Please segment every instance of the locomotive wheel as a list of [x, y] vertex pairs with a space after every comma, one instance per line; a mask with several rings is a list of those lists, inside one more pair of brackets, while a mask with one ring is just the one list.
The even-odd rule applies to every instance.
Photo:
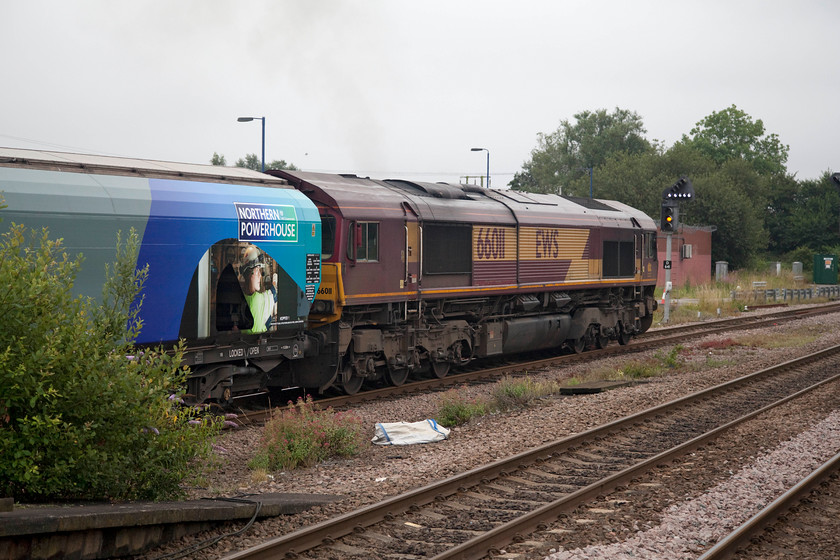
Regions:
[[386, 373], [386, 377], [389, 383], [394, 386], [401, 386], [407, 381], [409, 374], [409, 369], [404, 367], [402, 368], [388, 368]]
[[580, 338], [569, 341], [569, 346], [573, 353], [578, 354], [582, 353], [585, 349], [586, 345], [586, 340], [585, 336]]
[[647, 331], [651, 326], [653, 322], [653, 314], [648, 314], [639, 320], [640, 327], [639, 329], [639, 333], [643, 333]]
[[609, 342], [610, 338], [601, 332], [595, 336], [595, 344], [598, 349], [602, 349], [606, 348]]
[[341, 383], [343, 391], [348, 395], [354, 395], [360, 390], [364, 381], [364, 378], [354, 374], [352, 367], [350, 365], [346, 365], [341, 373]]
[[627, 345], [630, 341], [632, 336], [631, 333], [625, 331], [623, 325], [619, 324], [618, 330], [617, 339], [620, 345]]
[[450, 369], [450, 363], [442, 361], [431, 361], [431, 369], [434, 376], [439, 379], [445, 378]]

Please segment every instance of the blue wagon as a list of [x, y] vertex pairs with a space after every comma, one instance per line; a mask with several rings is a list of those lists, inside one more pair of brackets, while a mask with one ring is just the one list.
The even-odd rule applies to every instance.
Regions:
[[144, 325], [137, 343], [170, 345], [182, 338], [188, 343], [184, 363], [192, 368], [187, 391], [196, 402], [208, 400], [230, 401], [233, 397], [275, 385], [297, 385], [294, 362], [303, 358], [308, 347], [304, 324], [320, 282], [321, 222], [315, 205], [283, 180], [244, 169], [16, 149], [0, 148], [0, 192], [8, 208], [0, 212], [4, 231], [13, 222], [37, 229], [48, 227], [52, 238], [61, 237], [70, 254], [82, 253], [86, 259], [75, 285], [80, 294], [100, 297], [105, 264], [113, 261], [118, 230], [126, 236], [133, 227], [142, 239], [136, 266], [149, 266], [141, 314]]

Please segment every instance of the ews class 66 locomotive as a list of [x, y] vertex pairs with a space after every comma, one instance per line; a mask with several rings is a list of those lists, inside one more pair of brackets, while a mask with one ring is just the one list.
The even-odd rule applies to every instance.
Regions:
[[194, 401], [230, 401], [235, 396], [272, 387], [302, 387], [323, 391], [334, 387], [353, 394], [367, 382], [403, 383], [412, 375], [445, 376], [451, 368], [479, 358], [562, 346], [576, 352], [614, 340], [623, 345], [652, 324], [656, 272], [655, 223], [641, 212], [617, 202], [482, 189], [464, 185], [373, 180], [353, 176], [284, 171], [262, 174], [241, 169], [2, 148], [0, 152], [0, 191], [8, 207], [0, 213], [4, 228], [14, 221], [33, 228], [48, 227], [70, 253], [82, 252], [87, 260], [77, 278], [77, 292], [95, 297], [101, 293], [104, 264], [112, 260], [117, 231], [137, 230], [141, 239], [137, 266], [150, 266], [140, 315], [145, 323], [137, 343], [153, 345], [187, 341], [184, 362], [191, 370], [187, 391]]
[[[309, 315], [309, 336], [314, 338], [312, 358], [292, 365], [296, 382], [311, 387], [338, 386], [352, 395], [367, 381], [383, 381], [400, 386], [411, 374], [445, 376], [451, 368], [478, 358], [560, 347], [579, 353], [589, 346], [604, 347], [612, 340], [622, 345], [651, 326], [656, 303], [656, 225], [646, 214], [618, 202], [486, 189], [475, 186], [388, 180], [292, 171], [268, 171], [290, 183], [317, 205], [322, 224], [322, 280]], [[314, 359], [318, 367], [306, 366]]]

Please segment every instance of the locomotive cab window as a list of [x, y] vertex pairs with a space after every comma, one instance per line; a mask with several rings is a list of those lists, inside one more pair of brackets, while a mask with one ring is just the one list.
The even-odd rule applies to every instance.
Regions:
[[657, 251], [657, 242], [655, 233], [645, 233], [646, 258], [653, 260], [657, 260], [658, 256]]
[[379, 258], [379, 223], [375, 222], [351, 222], [348, 238], [348, 258], [361, 262], [378, 262]]
[[324, 261], [328, 260], [333, 256], [336, 239], [336, 217], [329, 215], [321, 215], [322, 231], [322, 257]]

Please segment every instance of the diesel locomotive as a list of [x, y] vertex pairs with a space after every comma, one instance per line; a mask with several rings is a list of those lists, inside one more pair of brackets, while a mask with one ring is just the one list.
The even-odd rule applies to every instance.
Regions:
[[372, 179], [355, 176], [275, 170], [262, 174], [243, 169], [0, 148], [0, 192], [8, 207], [0, 213], [3, 229], [14, 221], [32, 228], [48, 227], [53, 237], [61, 237], [68, 252], [86, 256], [76, 287], [82, 295], [100, 295], [105, 264], [113, 259], [117, 231], [136, 229], [141, 240], [137, 266], [149, 265], [141, 316], [145, 324], [137, 343], [155, 345], [186, 341], [185, 365], [190, 366], [188, 393], [194, 401], [229, 401], [236, 396], [273, 387], [302, 387], [323, 392], [333, 387], [354, 394], [366, 383], [404, 384], [410, 376], [446, 376], [452, 367], [480, 358], [551, 348], [581, 352], [589, 346], [603, 347], [613, 340], [623, 344], [650, 327], [656, 304], [656, 225], [647, 215], [619, 202], [486, 189], [468, 185]]
[[654, 292], [657, 272], [656, 224], [645, 214], [619, 202], [487, 189], [468, 185], [371, 179], [352, 176], [273, 170], [267, 173], [286, 180], [316, 205], [322, 221], [322, 280], [307, 321], [313, 354], [303, 361], [288, 363], [291, 383], [323, 389], [336, 385], [352, 395], [366, 382], [404, 383], [410, 375], [446, 376], [451, 367], [464, 364], [473, 359], [561, 347], [579, 353], [589, 346], [605, 347], [612, 339], [622, 345], [651, 326], [656, 303]]

